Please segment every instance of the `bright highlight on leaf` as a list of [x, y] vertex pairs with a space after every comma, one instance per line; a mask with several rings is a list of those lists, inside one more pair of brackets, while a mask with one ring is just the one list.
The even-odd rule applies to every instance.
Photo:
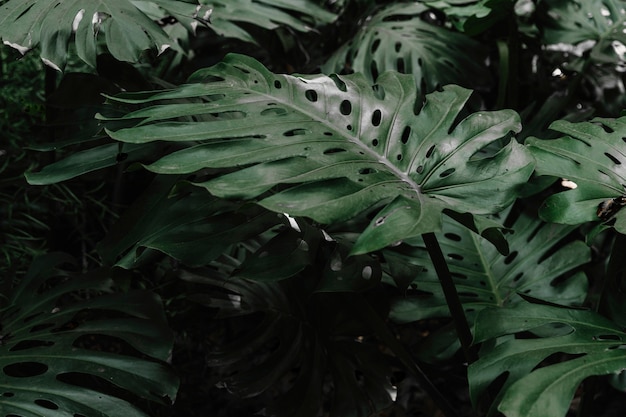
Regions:
[[349, 219], [373, 208], [380, 209], [356, 244], [353, 253], [365, 253], [423, 233], [439, 230], [442, 210], [447, 207], [456, 211], [483, 214], [497, 212], [515, 200], [517, 187], [528, 179], [533, 169], [532, 159], [526, 149], [509, 136], [520, 129], [519, 116], [513, 111], [480, 112], [462, 117], [471, 92], [452, 84], [420, 101], [412, 76], [388, 72], [373, 87], [361, 76], [299, 76], [275, 75], [251, 58], [229, 54], [222, 63], [193, 75], [188, 84], [172, 90], [146, 95], [124, 94], [110, 100], [114, 102], [141, 104], [145, 107], [119, 118], [101, 119], [133, 123], [133, 127], [107, 131], [114, 140], [132, 143], [163, 141], [183, 143], [185, 147], [147, 166], [153, 172], [164, 174], [189, 174], [207, 168], [225, 168], [232, 171], [197, 184], [218, 197], [255, 200], [270, 210], [295, 216], [305, 216], [323, 224]]
[[153, 6], [164, 10], [190, 28], [192, 23], [208, 24], [201, 16], [211, 15], [210, 7], [177, 0], [154, 0], [147, 2], [136, 2], [128, 0], [65, 0], [47, 1], [25, 0], [9, 0], [0, 5], [0, 37], [6, 45], [12, 46], [23, 54], [39, 45], [43, 62], [58, 71], [63, 70], [67, 59], [69, 43], [73, 41], [78, 57], [95, 68], [98, 49], [98, 40], [104, 38], [108, 50], [116, 59], [123, 61], [136, 62], [142, 52], [149, 50], [160, 51], [160, 45], [168, 45], [182, 52], [177, 43], [140, 9], [140, 3], [149, 3]]
[[[530, 137], [526, 143], [538, 163], [536, 169], [538, 174], [566, 178], [575, 183], [578, 187], [551, 196], [544, 202], [540, 210], [540, 216], [547, 221], [569, 224], [579, 224], [592, 221], [609, 220], [598, 213], [601, 205], [624, 194], [626, 189], [626, 145], [622, 139], [626, 134], [626, 116], [616, 119], [607, 119], [597, 118], [589, 122], [572, 123], [565, 121], [556, 121], [550, 128], [567, 136], [552, 140], [543, 140]], [[626, 211], [618, 210], [610, 216], [615, 218], [614, 227], [622, 233], [626, 233]]]

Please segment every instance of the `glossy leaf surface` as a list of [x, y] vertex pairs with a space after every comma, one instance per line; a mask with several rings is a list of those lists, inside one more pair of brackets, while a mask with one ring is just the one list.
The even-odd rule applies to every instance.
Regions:
[[[573, 227], [545, 223], [523, 213], [510, 228], [514, 231], [506, 236], [511, 249], [507, 256], [502, 256], [490, 242], [455, 223], [446, 221], [437, 237], [453, 277], [467, 316], [471, 323], [481, 310], [490, 307], [502, 307], [515, 305], [523, 301], [519, 294], [566, 305], [581, 305], [587, 294], [587, 280], [582, 272], [575, 273], [566, 280], [557, 280], [590, 260], [590, 249], [581, 241], [565, 243], [564, 239], [573, 231]], [[424, 270], [417, 275], [407, 296], [396, 299], [392, 306], [390, 317], [399, 322], [410, 322], [431, 318], [448, 317], [449, 312], [440, 284], [424, 244], [415, 239], [411, 247], [397, 249], [398, 254], [404, 262], [423, 266]], [[432, 334], [433, 343], [441, 349], [447, 349], [456, 339], [456, 335], [441, 338], [446, 332]], [[430, 357], [454, 353], [449, 351], [438, 352], [423, 350]]]
[[[14, 290], [8, 302], [0, 311], [1, 330], [0, 339], [0, 408], [2, 416], [34, 417], [38, 416], [63, 417], [70, 415], [94, 415], [112, 417], [145, 417], [144, 413], [126, 400], [116, 396], [116, 390], [166, 404], [176, 399], [177, 379], [164, 363], [170, 352], [173, 337], [167, 326], [159, 300], [154, 294], [135, 290], [124, 294], [97, 294], [110, 292], [114, 284], [102, 271], [73, 279], [53, 270], [56, 263], [68, 261], [57, 254], [50, 254], [35, 261], [28, 274]], [[91, 298], [80, 297], [79, 294], [91, 294]]]
[[[497, 378], [506, 372], [508, 376], [502, 388], [504, 395], [498, 409], [508, 417], [565, 416], [577, 387], [585, 378], [595, 375], [606, 375], [620, 372], [626, 364], [625, 333], [615, 324], [594, 312], [527, 303], [523, 303], [510, 308], [482, 310], [476, 321], [475, 332], [475, 342], [481, 342], [506, 335], [511, 335], [521, 332], [530, 332], [535, 337], [508, 339], [482, 354], [480, 359], [469, 366], [470, 391], [474, 401]], [[535, 368], [546, 358], [559, 354], [563, 356], [560, 362]]]
[[[0, 37], [4, 43], [24, 53], [37, 46], [41, 46], [41, 57], [44, 62], [54, 68], [60, 70], [64, 68], [68, 53], [68, 46], [71, 41], [75, 44], [77, 54], [85, 62], [95, 68], [98, 49], [98, 39], [104, 38], [108, 51], [120, 61], [136, 62], [143, 51], [152, 50], [161, 53], [167, 48], [180, 49], [175, 40], [171, 39], [154, 21], [141, 11], [135, 3], [129, 0], [66, 0], [46, 1], [24, 0], [9, 0], [0, 5]], [[207, 23], [212, 10], [205, 6], [177, 0], [153, 0], [148, 3], [156, 5], [189, 26]]]
[[[553, 195], [546, 200], [540, 210], [540, 216], [547, 221], [569, 224], [579, 224], [592, 221], [599, 221], [598, 210], [599, 205], [625, 194], [626, 184], [626, 144], [623, 139], [626, 135], [626, 117], [615, 119], [607, 119], [597, 118], [590, 122], [571, 123], [566, 121], [557, 121], [551, 125], [551, 129], [567, 136], [552, 140], [544, 140], [531, 138], [526, 142], [537, 162], [536, 172], [540, 175], [547, 175], [568, 179], [576, 184], [577, 188]], [[615, 228], [622, 233], [626, 233], [626, 211], [619, 210], [615, 214]]]
[[[443, 91], [429, 95], [423, 105], [419, 102], [412, 77], [395, 73], [385, 73], [372, 88], [361, 76], [293, 76], [273, 74], [257, 62], [246, 57], [231, 54], [219, 65], [196, 73], [188, 84], [176, 89], [150, 95], [122, 95], [111, 100], [149, 106], [111, 121], [134, 121], [135, 127], [107, 131], [114, 140], [132, 143], [162, 141], [200, 143], [172, 153], [146, 167], [153, 172], [164, 174], [189, 174], [205, 168], [237, 168], [232, 172], [198, 184], [220, 198], [257, 199], [261, 205], [273, 211], [308, 217], [324, 224], [348, 219], [375, 206], [382, 207], [356, 244], [355, 254], [378, 249], [402, 239], [439, 229], [442, 209], [453, 206], [455, 211], [483, 214], [499, 211], [516, 197], [516, 188], [529, 177], [533, 169], [532, 159], [524, 147], [508, 137], [510, 133], [519, 130], [519, 117], [514, 111], [480, 112], [461, 118], [471, 92], [456, 86], [448, 86]], [[494, 153], [482, 154], [484, 147], [503, 139], [505, 143]], [[199, 98], [200, 103], [175, 103], [180, 98]], [[283, 191], [266, 194], [280, 183]]]
[[438, 87], [451, 83], [464, 85], [469, 88], [484, 86], [487, 82], [488, 76], [484, 63], [486, 52], [479, 43], [469, 37], [438, 26], [436, 21], [430, 23], [423, 17], [431, 10], [421, 2], [395, 4], [385, 7], [366, 22], [355, 36], [332, 55], [322, 68], [327, 73], [347, 73], [358, 72], [363, 73], [370, 82], [375, 82], [379, 75], [389, 70], [413, 75], [423, 94], [433, 91]]

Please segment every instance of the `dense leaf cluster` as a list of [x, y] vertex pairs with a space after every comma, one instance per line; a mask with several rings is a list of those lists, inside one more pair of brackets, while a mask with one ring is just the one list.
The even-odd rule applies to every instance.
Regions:
[[265, 415], [270, 416], [476, 415], [521, 417], [610, 415], [626, 389], [626, 323], [623, 252], [626, 246], [626, 129], [624, 71], [626, 67], [626, 6], [621, 0], [426, 0], [409, 2], [374, 0], [229, 0], [73, 1], [0, 0], [0, 174], [0, 272], [0, 417], [65, 416]]

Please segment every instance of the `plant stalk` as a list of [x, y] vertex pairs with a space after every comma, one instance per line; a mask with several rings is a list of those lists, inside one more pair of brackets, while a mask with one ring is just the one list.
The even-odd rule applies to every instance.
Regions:
[[365, 320], [380, 339], [396, 356], [407, 368], [430, 397], [445, 417], [458, 417], [458, 415], [452, 406], [424, 372], [419, 365], [413, 358], [409, 351], [404, 346], [396, 337], [381, 317], [372, 307], [368, 301], [361, 294], [355, 294], [355, 300]]
[[424, 233], [422, 236], [440, 282], [444, 293], [445, 298], [453, 320], [460, 343], [468, 364], [477, 360], [477, 354], [471, 349], [472, 339], [472, 335], [463, 307], [441, 248], [434, 233]]

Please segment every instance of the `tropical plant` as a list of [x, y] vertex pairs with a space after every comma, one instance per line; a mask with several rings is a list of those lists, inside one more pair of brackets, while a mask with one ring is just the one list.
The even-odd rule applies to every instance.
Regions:
[[2, 162], [0, 187], [2, 244], [0, 322], [0, 412], [1, 416], [180, 415], [372, 416], [376, 415], [605, 416], [623, 398], [625, 305], [622, 254], [626, 250], [624, 85], [626, 8], [620, 0], [563, 1], [551, 0], [296, 1], [242, 0], [64, 1], [0, 0], [1, 90]]

